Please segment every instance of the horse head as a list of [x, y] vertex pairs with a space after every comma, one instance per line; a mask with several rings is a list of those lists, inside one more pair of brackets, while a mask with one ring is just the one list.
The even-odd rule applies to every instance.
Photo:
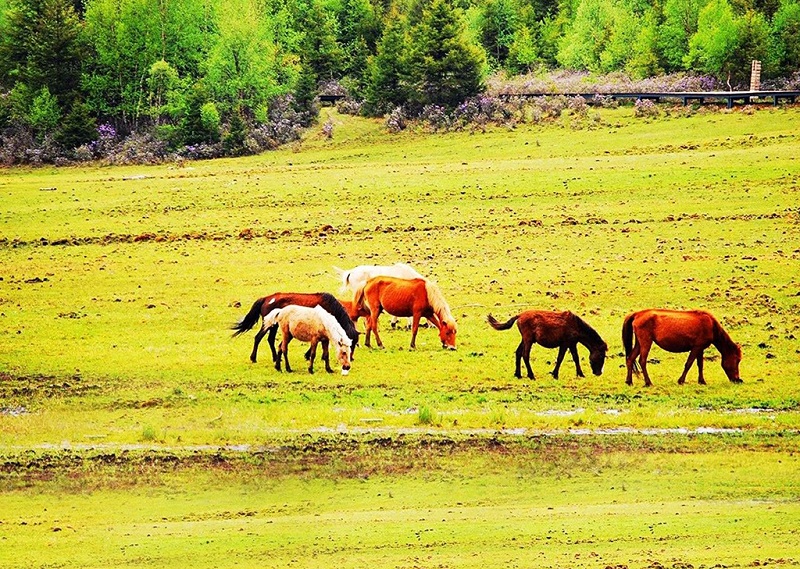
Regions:
[[337, 340], [334, 343], [336, 349], [337, 359], [342, 368], [341, 375], [347, 375], [351, 367], [351, 343], [350, 339], [345, 337]]
[[600, 376], [602, 373], [607, 350], [607, 345], [604, 341], [601, 345], [596, 346], [590, 350], [589, 361], [594, 375]]
[[721, 361], [721, 365], [729, 380], [733, 383], [743, 383], [739, 375], [739, 365], [742, 358], [741, 348], [739, 344], [733, 344], [733, 349], [727, 350], [722, 354]]
[[454, 323], [442, 321], [438, 331], [443, 348], [451, 350], [456, 350], [456, 335], [457, 331]]

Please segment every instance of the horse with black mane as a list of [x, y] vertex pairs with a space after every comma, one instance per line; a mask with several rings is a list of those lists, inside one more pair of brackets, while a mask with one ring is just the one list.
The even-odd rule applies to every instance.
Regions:
[[[268, 314], [274, 310], [291, 305], [305, 306], [311, 308], [318, 305], [330, 313], [344, 330], [347, 336], [351, 341], [351, 359], [358, 343], [359, 333], [345, 308], [334, 296], [328, 293], [283, 293], [279, 292], [256, 300], [247, 314], [237, 323], [232, 328], [235, 337], [253, 328], [261, 317], [263, 322]], [[272, 352], [273, 362], [278, 356], [275, 346], [275, 340], [278, 330], [277, 326], [265, 327], [262, 323], [262, 327], [256, 334], [250, 360], [255, 363], [257, 358], [258, 347], [264, 336], [269, 333], [268, 341]]]
[[647, 369], [647, 358], [653, 343], [665, 350], [673, 353], [690, 352], [683, 371], [678, 380], [679, 385], [684, 383], [688, 372], [696, 360], [699, 384], [706, 384], [703, 374], [703, 354], [705, 349], [714, 344], [721, 354], [721, 365], [731, 383], [742, 383], [739, 374], [739, 365], [742, 358], [741, 347], [735, 343], [713, 315], [703, 310], [692, 310], [688, 311], [659, 309], [647, 309], [628, 315], [623, 322], [622, 338], [626, 356], [627, 375], [626, 380], [627, 385], [632, 385], [632, 372], [639, 372], [636, 362], [637, 357], [645, 380], [645, 386], [652, 385]]
[[593, 373], [599, 376], [602, 372], [607, 349], [607, 345], [595, 330], [579, 317], [571, 312], [557, 312], [533, 310], [523, 312], [504, 323], [500, 323], [490, 313], [486, 319], [495, 330], [507, 330], [516, 322], [522, 338], [516, 352], [515, 377], [521, 378], [521, 361], [524, 360], [527, 370], [528, 378], [535, 379], [530, 364], [530, 352], [533, 344], [537, 343], [546, 348], [559, 348], [556, 364], [551, 374], [557, 379], [560, 366], [567, 350], [571, 352], [576, 368], [576, 372], [579, 377], [584, 377], [577, 352], [577, 344], [581, 343], [590, 350], [589, 360]]

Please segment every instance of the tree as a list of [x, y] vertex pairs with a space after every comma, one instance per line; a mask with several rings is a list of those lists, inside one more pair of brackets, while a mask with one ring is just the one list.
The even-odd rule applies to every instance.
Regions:
[[269, 24], [260, 14], [257, 5], [251, 0], [228, 0], [220, 10], [218, 22], [218, 35], [207, 59], [205, 78], [212, 99], [218, 103], [223, 115], [237, 109], [255, 109], [264, 104], [281, 89], [276, 80], [276, 59], [277, 49], [272, 39], [272, 31]]
[[389, 13], [384, 33], [377, 47], [377, 53], [368, 63], [368, 82], [365, 99], [366, 113], [373, 115], [381, 115], [396, 107], [403, 105], [408, 99], [408, 90], [405, 80], [405, 67], [404, 63], [407, 53], [407, 29], [405, 20], [396, 9]]
[[521, 8], [517, 0], [487, 0], [482, 9], [479, 22], [481, 42], [487, 53], [498, 65], [505, 65], [508, 58], [510, 50], [515, 38], [515, 33], [519, 27], [519, 15]]
[[776, 73], [785, 76], [797, 71], [800, 60], [800, 3], [795, 0], [784, 0], [773, 18], [771, 34], [773, 50], [775, 61]]
[[685, 66], [689, 69], [693, 68], [701, 72], [710, 73], [729, 80], [733, 70], [734, 56], [739, 40], [736, 18], [728, 0], [712, 0], [701, 11], [698, 18], [698, 29], [690, 40], [688, 53], [684, 59]]
[[63, 105], [67, 105], [77, 96], [81, 71], [81, 64], [85, 54], [81, 33], [81, 25], [70, 0], [11, 0], [0, 39], [0, 83], [9, 87], [22, 82], [35, 92], [45, 89]]
[[557, 57], [560, 64], [569, 69], [586, 69], [592, 71], [600, 71], [604, 68], [600, 58], [610, 43], [614, 28], [616, 13], [616, 8], [611, 0], [581, 0], [578, 6], [573, 23], [561, 40]]
[[420, 22], [410, 30], [410, 41], [407, 62], [407, 69], [409, 84], [409, 103], [419, 108], [431, 104], [453, 107], [482, 91], [485, 62], [482, 51], [465, 39], [463, 15], [447, 0], [433, 0], [423, 10]]
[[663, 23], [659, 26], [658, 37], [658, 45], [665, 64], [666, 70], [671, 71], [684, 69], [686, 56], [689, 50], [689, 41], [697, 30], [699, 13], [709, 0], [666, 0], [663, 7]]

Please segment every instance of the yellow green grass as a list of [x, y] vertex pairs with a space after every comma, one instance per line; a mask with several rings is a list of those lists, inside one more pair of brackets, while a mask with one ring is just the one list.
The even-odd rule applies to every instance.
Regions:
[[764, 452], [636, 455], [615, 452], [591, 455], [479, 454], [468, 452], [437, 458], [435, 464], [402, 475], [381, 473], [370, 476], [342, 477], [326, 467], [316, 467], [294, 476], [268, 476], [258, 467], [209, 470], [198, 468], [165, 473], [142, 471], [135, 480], [99, 470], [90, 489], [74, 481], [39, 483], [25, 493], [3, 494], [1, 563], [3, 567], [183, 567], [189, 561], [193, 567], [548, 567], [571, 568], [620, 567], [740, 567], [797, 565], [800, 544], [795, 521], [800, 513], [797, 476], [798, 458], [790, 454]]
[[[799, 109], [793, 107], [734, 112], [678, 109], [656, 121], [635, 120], [631, 108], [605, 109], [578, 128], [572, 116], [553, 124], [432, 135], [419, 130], [389, 136], [379, 122], [331, 114], [334, 139], [312, 132], [296, 146], [257, 157], [176, 165], [0, 170], [0, 535], [0, 567], [186, 566], [319, 566], [432, 567], [513, 566], [572, 567], [741, 566], [800, 559], [796, 530], [786, 520], [797, 518], [796, 456], [800, 318]], [[260, 297], [276, 291], [339, 291], [334, 268], [406, 261], [439, 283], [459, 323], [458, 352], [443, 351], [433, 330], [421, 330], [415, 351], [409, 350], [410, 332], [383, 327], [386, 350], [358, 349], [350, 376], [305, 373], [299, 343], [289, 347], [296, 373], [282, 374], [272, 368], [265, 343], [257, 365], [249, 362], [253, 334], [231, 339], [229, 327]], [[676, 383], [686, 357], [654, 349], [650, 368], [654, 387], [626, 386], [620, 332], [626, 313], [650, 306], [709, 309], [743, 347], [742, 386], [727, 382], [713, 348], [707, 353], [706, 386], [698, 386], [694, 369], [683, 387]], [[533, 347], [534, 380], [513, 378], [517, 331], [497, 332], [484, 323], [489, 311], [501, 321], [527, 308], [572, 310], [589, 322], [610, 345], [603, 376], [578, 378], [568, 358], [557, 381], [550, 376], [556, 352]], [[496, 435], [517, 441], [501, 451], [451, 451], [450, 441], [468, 437], [490, 445]], [[360, 450], [350, 468], [349, 438], [390, 441], [389, 450]], [[304, 459], [285, 468], [270, 458], [286, 446], [303, 449]], [[432, 437], [425, 460], [408, 459], [417, 438]], [[545, 454], [524, 445], [543, 436], [553, 444]], [[214, 463], [220, 448], [241, 458]], [[340, 441], [327, 451], [317, 436]], [[579, 346], [585, 372], [590, 370], [585, 349]], [[602, 451], [586, 453], [600, 438]]]

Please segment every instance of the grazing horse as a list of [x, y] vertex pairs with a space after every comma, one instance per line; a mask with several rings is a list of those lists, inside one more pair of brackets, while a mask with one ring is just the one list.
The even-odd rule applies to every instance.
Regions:
[[[291, 305], [304, 306], [308, 307], [321, 306], [333, 316], [344, 330], [351, 342], [351, 360], [358, 342], [359, 334], [346, 310], [334, 296], [328, 293], [277, 293], [257, 299], [248, 313], [236, 324], [232, 327], [235, 337], [253, 328], [260, 318], [264, 319], [273, 310]], [[264, 336], [269, 332], [269, 342], [274, 362], [277, 356], [274, 344], [277, 333], [277, 328], [263, 325], [255, 337], [253, 349], [250, 358], [252, 362], [256, 363], [258, 347]]]
[[486, 319], [495, 330], [508, 330], [516, 320], [522, 339], [516, 351], [515, 377], [521, 378], [521, 360], [524, 360], [527, 370], [528, 378], [535, 379], [530, 364], [530, 352], [533, 344], [537, 343], [546, 348], [559, 348], [556, 364], [551, 374], [557, 379], [560, 366], [567, 350], [570, 351], [576, 367], [576, 372], [579, 377], [584, 377], [577, 352], [577, 344], [581, 343], [589, 349], [589, 360], [593, 373], [599, 376], [602, 372], [607, 349], [607, 345], [595, 330], [579, 317], [571, 312], [556, 312], [533, 310], [527, 310], [501, 324], [490, 313]]
[[698, 384], [706, 384], [703, 375], [703, 351], [713, 344], [721, 353], [721, 365], [729, 380], [734, 383], [742, 383], [739, 374], [739, 366], [742, 356], [741, 347], [735, 343], [717, 320], [709, 312], [700, 310], [688, 311], [657, 309], [649, 309], [630, 314], [625, 318], [622, 331], [622, 338], [626, 356], [627, 373], [626, 384], [632, 385], [632, 372], [638, 372], [636, 361], [638, 356], [646, 386], [652, 385], [647, 369], [647, 357], [654, 341], [661, 348], [673, 353], [690, 352], [683, 372], [678, 380], [678, 384], [684, 384], [687, 374], [693, 363], [697, 360]]
[[286, 371], [291, 372], [288, 357], [288, 344], [294, 338], [311, 344], [308, 357], [309, 365], [308, 372], [312, 373], [318, 343], [322, 344], [323, 352], [322, 357], [327, 373], [333, 373], [329, 361], [329, 344], [333, 344], [336, 350], [337, 358], [342, 368], [341, 375], [347, 375], [351, 366], [350, 354], [351, 342], [344, 330], [333, 316], [317, 304], [313, 309], [304, 306], [290, 305], [273, 311], [264, 320], [264, 326], [269, 327], [280, 327], [282, 339], [275, 363], [276, 370], [281, 371], [281, 353], [284, 359]]
[[[345, 270], [334, 266], [334, 269], [342, 280], [341, 292], [349, 290], [355, 294], [359, 289], [363, 288], [370, 279], [380, 276], [384, 276], [405, 279], [421, 279], [425, 278], [410, 266], [406, 264], [397, 262], [393, 265], [361, 265], [349, 270]], [[395, 328], [398, 318], [392, 315], [391, 326]]]
[[440, 290], [433, 282], [425, 279], [401, 279], [389, 277], [377, 277], [367, 282], [365, 286], [357, 291], [353, 301], [356, 306], [366, 306], [370, 314], [368, 319], [365, 345], [370, 346], [370, 332], [374, 331], [378, 346], [383, 347], [378, 332], [378, 318], [383, 310], [393, 316], [413, 318], [411, 348], [415, 348], [415, 341], [421, 318], [425, 317], [439, 329], [439, 336], [443, 347], [455, 350], [456, 323]]

